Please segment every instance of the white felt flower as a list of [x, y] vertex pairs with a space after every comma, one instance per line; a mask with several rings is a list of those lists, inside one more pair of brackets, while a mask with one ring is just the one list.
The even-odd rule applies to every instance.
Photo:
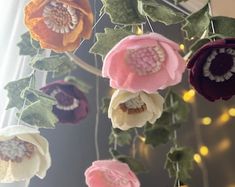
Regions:
[[112, 122], [113, 128], [118, 128], [122, 130], [127, 130], [131, 128], [138, 127], [143, 127], [146, 123], [147, 122], [153, 123], [161, 116], [163, 109], [164, 98], [159, 94], [158, 93], [152, 94], [148, 94], [144, 92], [133, 93], [122, 90], [116, 90], [112, 96], [108, 112], [108, 117], [110, 118]]
[[48, 169], [51, 165], [51, 158], [49, 152], [49, 147], [48, 142], [45, 138], [40, 135], [39, 131], [33, 128], [21, 125], [16, 126], [11, 126], [1, 129], [0, 130], [0, 183], [11, 183], [16, 181], [27, 180], [31, 178], [36, 175], [40, 178], [44, 178]]

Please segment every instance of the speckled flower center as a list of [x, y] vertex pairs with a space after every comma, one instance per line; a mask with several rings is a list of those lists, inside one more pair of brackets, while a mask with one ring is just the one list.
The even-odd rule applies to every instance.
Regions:
[[103, 174], [105, 178], [108, 183], [109, 184], [113, 186], [122, 187], [128, 184], [129, 182], [126, 178], [121, 176], [116, 172], [109, 170], [105, 170], [104, 169]]
[[164, 50], [160, 44], [157, 45], [152, 47], [144, 47], [136, 49], [129, 49], [127, 55], [126, 62], [137, 74], [142, 76], [145, 75], [151, 74], [157, 72], [161, 69], [162, 64], [165, 60], [166, 59], [166, 55]]
[[79, 108], [79, 100], [68, 94], [67, 94], [58, 88], [54, 90], [50, 93], [51, 96], [56, 98], [57, 101], [56, 108], [61, 109], [59, 110], [70, 111], [76, 109], [78, 106]]
[[146, 104], [142, 101], [142, 100], [139, 96], [134, 98], [133, 98], [129, 100], [124, 103], [121, 103], [119, 106], [123, 112], [127, 112], [129, 114], [134, 114], [144, 112], [147, 108]]
[[211, 52], [206, 61], [206, 62], [203, 67], [203, 75], [213, 81], [219, 82], [223, 82], [230, 79], [234, 74], [235, 72], [235, 50], [230, 48], [219, 48], [221, 49], [216, 49]]
[[6, 161], [10, 161], [19, 163], [20, 161], [21, 163], [24, 158], [31, 158], [34, 152], [35, 148], [36, 147], [32, 144], [28, 142], [23, 141], [15, 137], [15, 138], [5, 141], [0, 141], [0, 159]]
[[51, 1], [51, 2], [47, 4], [43, 10], [43, 13], [44, 21], [48, 28], [57, 33], [68, 33], [74, 30], [78, 23], [78, 16], [76, 10], [70, 6], [66, 4], [60, 3], [55, 1]]

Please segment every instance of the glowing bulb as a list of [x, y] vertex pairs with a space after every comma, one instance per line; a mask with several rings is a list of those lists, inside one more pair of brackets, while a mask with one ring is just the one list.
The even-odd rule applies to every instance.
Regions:
[[227, 123], [230, 119], [230, 117], [228, 113], [223, 113], [219, 118], [220, 125], [221, 124]]
[[201, 146], [199, 150], [201, 155], [203, 156], [207, 156], [209, 154], [209, 150], [207, 146]]
[[183, 52], [185, 49], [185, 45], [184, 44], [180, 44], [180, 48]]
[[209, 117], [205, 117], [201, 119], [203, 120], [201, 121], [203, 125], [207, 125], [205, 126], [211, 125], [212, 121], [213, 120]]
[[195, 162], [199, 164], [202, 162], [202, 159], [200, 155], [198, 154], [194, 154], [194, 158], [193, 156]]
[[146, 138], [141, 136], [139, 136], [139, 139], [143, 142], [147, 141], [146, 140]]
[[185, 92], [183, 95], [183, 99], [185, 102], [192, 103], [194, 102], [194, 100], [196, 93], [194, 89], [190, 89], [190, 90]]
[[229, 115], [233, 117], [235, 117], [235, 108], [230, 108], [228, 112]]
[[219, 152], [223, 152], [227, 150], [231, 147], [231, 141], [227, 138], [224, 139], [220, 142], [219, 143], [217, 146], [217, 148]]

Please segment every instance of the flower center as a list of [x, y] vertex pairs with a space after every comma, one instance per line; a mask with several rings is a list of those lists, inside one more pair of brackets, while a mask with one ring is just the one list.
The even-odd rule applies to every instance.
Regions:
[[104, 176], [109, 184], [122, 187], [124, 186], [122, 185], [126, 185], [130, 182], [127, 179], [119, 175], [118, 173], [107, 169], [108, 170], [104, 170], [103, 172]]
[[35, 148], [36, 147], [32, 144], [28, 142], [22, 141], [16, 137], [12, 139], [5, 141], [0, 141], [0, 159], [6, 161], [10, 161], [19, 163], [20, 161], [21, 163], [24, 158], [31, 158], [34, 152]]
[[205, 64], [203, 68], [203, 75], [213, 81], [219, 82], [223, 82], [230, 79], [233, 75], [235, 72], [235, 50], [230, 48], [221, 48], [219, 49], [213, 50], [210, 55], [209, 55]]
[[43, 11], [43, 13], [44, 21], [48, 28], [57, 33], [68, 33], [74, 30], [76, 26], [78, 23], [78, 18], [77, 13], [75, 9], [66, 4], [60, 3], [55, 1], [51, 1], [50, 3], [46, 5]]
[[119, 106], [123, 112], [127, 112], [129, 114], [134, 114], [144, 112], [147, 108], [146, 104], [142, 101], [142, 100], [139, 96], [134, 98], [133, 98], [129, 100], [124, 103], [121, 103]]
[[161, 69], [162, 64], [165, 60], [166, 59], [166, 55], [164, 50], [159, 43], [158, 45], [151, 47], [146, 47], [135, 49], [130, 49], [128, 50], [126, 63], [131, 66], [132, 69], [139, 75], [146, 75], [151, 74], [157, 72]]
[[59, 110], [70, 111], [76, 109], [78, 106], [79, 108], [79, 100], [75, 98], [74, 97], [67, 94], [58, 88], [54, 90], [50, 93], [51, 96], [56, 98], [57, 101], [56, 108], [61, 109]]

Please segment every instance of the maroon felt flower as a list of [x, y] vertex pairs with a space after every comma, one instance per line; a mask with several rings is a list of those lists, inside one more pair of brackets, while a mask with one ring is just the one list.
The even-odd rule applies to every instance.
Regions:
[[61, 123], [63, 123], [78, 124], [80, 120], [84, 119], [87, 116], [88, 112], [88, 103], [86, 98], [84, 94], [80, 91], [78, 87], [77, 87], [73, 84], [60, 80], [61, 81], [56, 81], [47, 85], [41, 89], [43, 92], [53, 97], [57, 100], [57, 104], [53, 107], [53, 111], [54, 113], [58, 118]]
[[230, 99], [235, 93], [235, 38], [229, 38], [227, 39], [222, 39], [211, 42], [205, 45], [197, 51], [195, 55], [191, 58], [188, 64], [188, 68], [190, 69], [190, 82], [198, 92], [210, 101], [214, 101], [221, 98], [225, 100]]

